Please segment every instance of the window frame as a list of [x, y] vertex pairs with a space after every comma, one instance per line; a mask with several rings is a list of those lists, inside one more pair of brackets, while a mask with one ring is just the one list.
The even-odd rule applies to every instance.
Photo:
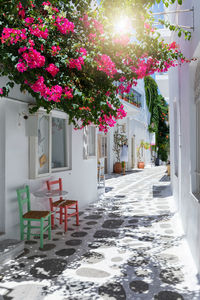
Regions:
[[[89, 125], [85, 127], [83, 133], [83, 158], [84, 160], [96, 158], [97, 154], [97, 134], [96, 127], [93, 125]], [[94, 154], [90, 155], [89, 150], [90, 136], [89, 132], [89, 128], [94, 128]]]
[[[38, 143], [38, 134], [34, 136], [30, 136], [29, 139], [29, 177], [30, 179], [34, 179], [46, 177], [57, 172], [59, 172], [71, 170], [71, 161], [72, 145], [71, 141], [72, 137], [72, 129], [71, 125], [68, 124], [68, 118], [67, 114], [57, 111], [53, 111], [49, 114], [47, 114], [45, 110], [40, 109], [34, 116], [35, 116], [35, 120], [37, 124], [38, 124], [38, 120], [41, 115], [43, 116], [47, 116], [48, 118], [49, 129], [48, 140], [48, 151], [49, 155], [48, 162], [48, 172], [40, 174], [39, 173], [39, 169], [38, 162], [39, 164]], [[66, 145], [66, 154], [65, 152], [67, 165], [66, 167], [56, 168], [52, 168], [52, 118], [57, 118], [64, 119], [66, 124], [66, 132], [65, 130], [66, 137], [66, 141], [65, 139]]]

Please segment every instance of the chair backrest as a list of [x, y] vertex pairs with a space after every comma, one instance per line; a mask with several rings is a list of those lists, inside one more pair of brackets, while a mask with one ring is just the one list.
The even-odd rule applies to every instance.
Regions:
[[[57, 190], [62, 191], [62, 180], [60, 177], [58, 180], [50, 181], [48, 180], [47, 182], [46, 180], [47, 188], [49, 191], [53, 190]], [[54, 188], [51, 187], [54, 186]]]
[[17, 194], [19, 209], [20, 217], [24, 216], [23, 215], [23, 205], [26, 204], [27, 206], [27, 211], [30, 211], [31, 210], [30, 203], [30, 195], [29, 186], [24, 187], [26, 188], [21, 189], [17, 189]]
[[[60, 178], [57, 180], [50, 181], [48, 180], [46, 181], [47, 187], [47, 188], [49, 191], [53, 190], [57, 190], [62, 191], [62, 179]], [[53, 200], [50, 196], [49, 200], [50, 202], [50, 206], [52, 205], [53, 201]], [[62, 196], [61, 198], [60, 196], [60, 200], [63, 200]], [[52, 187], [53, 185], [53, 189]]]

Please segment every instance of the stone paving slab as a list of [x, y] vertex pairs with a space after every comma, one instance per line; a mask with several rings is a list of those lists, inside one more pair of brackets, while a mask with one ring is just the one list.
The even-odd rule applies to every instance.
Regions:
[[0, 273], [0, 293], [5, 299], [27, 300], [82, 300], [104, 299], [119, 300], [140, 300], [144, 299], [171, 300], [191, 300], [200, 299], [200, 287], [198, 283], [196, 271], [178, 216], [170, 190], [170, 183], [163, 167], [156, 167], [137, 172], [129, 172], [125, 176], [111, 177], [106, 180], [106, 193], [96, 202], [80, 213], [80, 226], [75, 226], [75, 220], [70, 221], [68, 233], [64, 234], [63, 228], [58, 226], [52, 233], [52, 240], [49, 242], [46, 235], [44, 249], [39, 249], [39, 240], [35, 239], [25, 242], [24, 252], [17, 259], [6, 264]]

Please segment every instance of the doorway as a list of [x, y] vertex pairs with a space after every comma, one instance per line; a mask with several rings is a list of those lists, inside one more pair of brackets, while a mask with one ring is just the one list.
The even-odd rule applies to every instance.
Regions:
[[108, 153], [107, 148], [107, 136], [102, 134], [98, 134], [98, 147], [97, 160], [102, 162], [104, 167], [104, 173], [107, 174], [108, 170], [108, 162], [107, 151]]
[[135, 135], [133, 135], [133, 137], [131, 139], [131, 167], [132, 169], [135, 168], [135, 162], [136, 164], [135, 157]]

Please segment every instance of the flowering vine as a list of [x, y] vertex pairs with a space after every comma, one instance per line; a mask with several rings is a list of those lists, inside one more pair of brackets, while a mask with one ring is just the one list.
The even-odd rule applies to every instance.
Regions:
[[3, 66], [0, 70], [0, 76], [7, 76], [10, 80], [5, 87], [0, 87], [0, 96], [8, 96], [9, 89], [16, 83], [20, 85], [21, 90], [29, 92], [35, 100], [35, 107], [30, 111], [34, 112], [41, 107], [45, 108], [48, 112], [55, 108], [61, 109], [69, 115], [69, 119], [77, 129], [92, 123], [96, 125], [105, 132], [116, 124], [116, 120], [126, 117], [126, 113], [118, 95], [130, 92], [132, 86], [137, 84], [137, 80], [157, 72], [166, 72], [169, 68], [177, 65], [179, 61], [184, 62], [186, 61], [175, 42], [168, 44], [158, 39], [156, 31], [144, 16], [144, 11], [147, 7], [145, 1], [133, 0], [140, 12], [139, 17], [139, 27], [136, 31], [136, 38], [132, 40], [131, 33], [112, 32], [106, 9], [107, 4], [111, 5], [113, 1], [104, 0], [104, 11], [97, 6], [95, 11], [90, 5], [92, 1], [86, 0], [67, 2], [54, 0], [43, 2], [36, 0], [23, 0], [22, 3], [16, 0], [9, 0], [0, 5], [1, 10], [0, 17], [0, 60]]

